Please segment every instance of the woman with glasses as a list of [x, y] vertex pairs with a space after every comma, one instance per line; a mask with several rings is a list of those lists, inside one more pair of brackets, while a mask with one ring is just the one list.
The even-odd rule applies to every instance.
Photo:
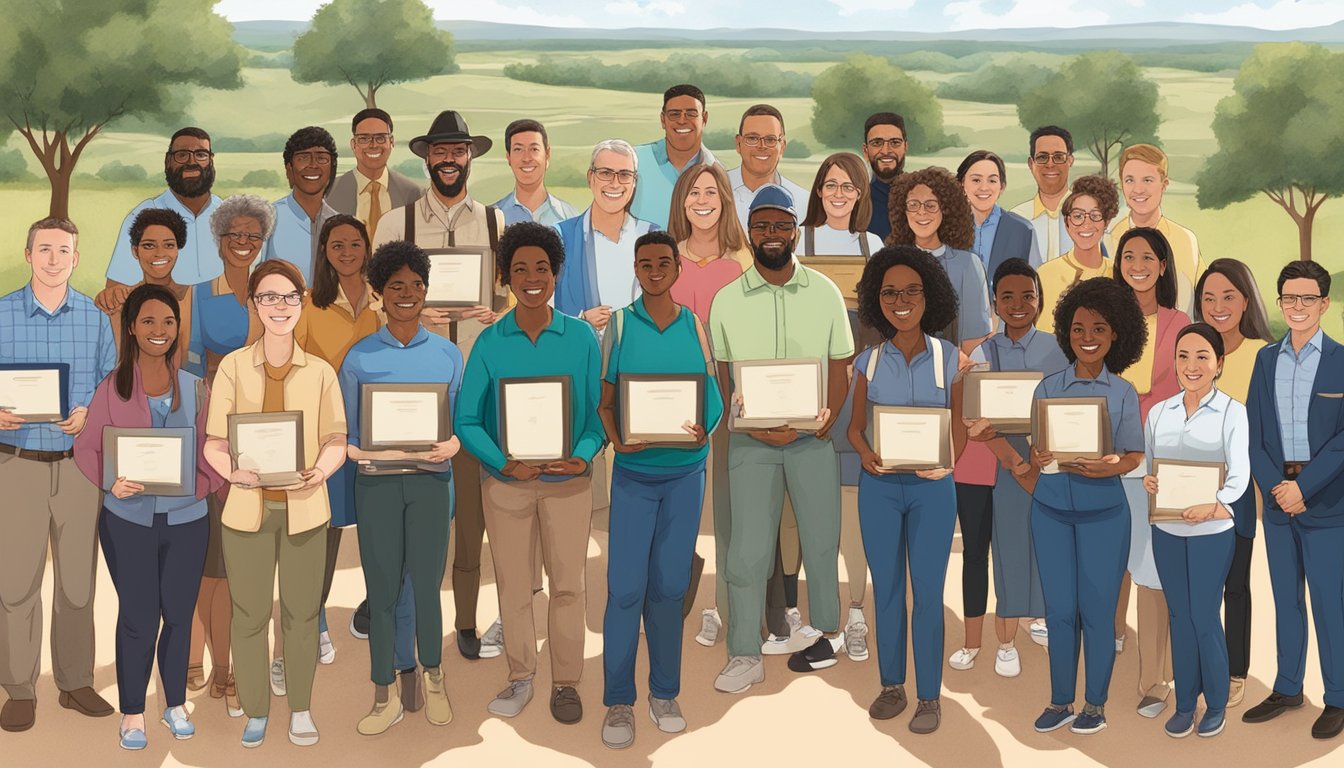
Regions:
[[1064, 292], [1083, 281], [1098, 277], [1112, 277], [1112, 260], [1106, 256], [1103, 245], [1106, 229], [1119, 211], [1119, 194], [1115, 184], [1109, 178], [1099, 175], [1081, 176], [1074, 181], [1070, 192], [1061, 203], [1060, 212], [1073, 247], [1056, 258], [1045, 261], [1038, 270], [1045, 299], [1037, 326], [1047, 332], [1054, 332], [1054, 309]]
[[[274, 226], [274, 207], [256, 195], [236, 195], [225, 199], [211, 216], [210, 225], [224, 269], [221, 276], [192, 288], [188, 314], [191, 318], [184, 369], [210, 382], [223, 358], [261, 335], [260, 324], [248, 301], [249, 274]], [[207, 685], [203, 667], [205, 647], [210, 649], [212, 664], [209, 695], [213, 698], [224, 698], [229, 716], [240, 717], [243, 713], [231, 670], [230, 657], [232, 605], [221, 546], [221, 514], [229, 492], [227, 483], [218, 492], [207, 497], [210, 537], [193, 626], [188, 685], [194, 691]]]
[[804, 261], [810, 256], [863, 256], [866, 260], [882, 246], [880, 238], [866, 231], [866, 224], [872, 214], [872, 204], [865, 165], [860, 156], [847, 152], [831, 154], [820, 165], [814, 179], [807, 205], [807, 212], [802, 223], [801, 252]]
[[[267, 629], [279, 566], [281, 622], [289, 646], [285, 671], [287, 695], [290, 707], [289, 740], [300, 747], [318, 743], [318, 733], [310, 712], [312, 685], [318, 654], [318, 622], [326, 557], [330, 507], [326, 482], [346, 460], [346, 426], [344, 407], [335, 372], [325, 360], [307, 353], [295, 343], [294, 330], [301, 314], [305, 284], [297, 268], [285, 260], [264, 261], [249, 277], [247, 296], [264, 329], [261, 339], [226, 356], [216, 372], [206, 431], [205, 456], [214, 470], [229, 481], [231, 488], [222, 516], [223, 548], [233, 606], [232, 628], [238, 692], [248, 720], [242, 739], [243, 747], [258, 747], [264, 740], [270, 705]], [[231, 414], [271, 413], [296, 410], [302, 413], [301, 438], [305, 468], [296, 483], [278, 488], [262, 488], [254, 463], [241, 456], [237, 468], [231, 454], [229, 420]]]

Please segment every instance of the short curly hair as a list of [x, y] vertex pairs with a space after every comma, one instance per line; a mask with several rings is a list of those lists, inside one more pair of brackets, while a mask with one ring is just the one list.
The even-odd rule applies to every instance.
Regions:
[[163, 226], [171, 231], [178, 248], [184, 247], [187, 242], [188, 230], [186, 221], [181, 215], [171, 209], [161, 208], [147, 208], [140, 211], [133, 220], [129, 230], [129, 241], [134, 246], [138, 246], [146, 230], [151, 226]]
[[900, 244], [887, 246], [873, 254], [866, 264], [857, 289], [859, 318], [864, 325], [876, 329], [886, 340], [895, 335], [895, 328], [887, 319], [881, 307], [880, 294], [885, 276], [893, 266], [908, 266], [919, 275], [924, 288], [924, 308], [920, 323], [921, 330], [928, 334], [938, 334], [956, 322], [958, 307], [958, 297], [945, 270], [934, 256], [913, 245]]
[[941, 205], [943, 219], [938, 230], [938, 237], [942, 243], [956, 249], [968, 250], [974, 246], [974, 220], [972, 210], [963, 188], [951, 172], [942, 167], [929, 167], [916, 171], [902, 174], [893, 182], [889, 196], [888, 215], [891, 225], [891, 233], [886, 242], [887, 245], [914, 244], [915, 236], [908, 223], [905, 204], [912, 187], [922, 184], [929, 187]]
[[211, 215], [209, 221], [211, 232], [217, 242], [224, 237], [235, 218], [251, 218], [259, 223], [263, 240], [269, 239], [275, 224], [275, 207], [260, 196], [249, 194], [236, 194], [224, 199]]
[[1070, 364], [1076, 362], [1077, 356], [1071, 345], [1071, 327], [1075, 313], [1080, 308], [1086, 308], [1101, 315], [1117, 335], [1103, 361], [1111, 373], [1120, 374], [1141, 358], [1147, 339], [1147, 327], [1143, 313], [1132, 290], [1128, 286], [1106, 277], [1097, 277], [1080, 282], [1062, 294], [1054, 311], [1055, 333], [1057, 342]]
[[428, 285], [429, 281], [430, 261], [424, 250], [415, 244], [405, 240], [395, 240], [383, 244], [376, 249], [366, 265], [368, 282], [373, 291], [382, 294], [385, 287], [391, 276], [403, 267], [408, 267]]
[[1062, 216], [1068, 216], [1077, 198], [1086, 195], [1095, 199], [1106, 222], [1112, 221], [1118, 215], [1120, 199], [1118, 190], [1114, 182], [1105, 176], [1094, 174], [1079, 177], [1073, 182], [1070, 193], [1063, 201], [1060, 209]]
[[564, 245], [557, 231], [551, 227], [528, 221], [524, 221], [506, 228], [499, 240], [496, 256], [496, 270], [500, 284], [506, 286], [510, 284], [511, 263], [514, 255], [519, 248], [527, 246], [539, 247], [547, 253], [552, 273], [558, 278], [565, 260]]

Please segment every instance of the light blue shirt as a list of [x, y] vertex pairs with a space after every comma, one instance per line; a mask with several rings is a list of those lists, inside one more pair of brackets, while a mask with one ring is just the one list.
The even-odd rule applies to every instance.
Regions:
[[219, 197], [212, 194], [208, 204], [198, 216], [180, 202], [170, 189], [156, 197], [145, 200], [133, 208], [123, 221], [106, 272], [107, 278], [126, 285], [139, 284], [143, 278], [142, 269], [131, 251], [130, 230], [136, 215], [147, 208], [162, 208], [175, 211], [183, 217], [187, 225], [187, 240], [179, 249], [178, 258], [172, 273], [173, 281], [183, 285], [193, 285], [213, 279], [223, 273], [223, 263], [219, 255], [216, 241], [210, 228], [210, 217], [222, 202]]
[[956, 249], [943, 244], [931, 252], [938, 260], [947, 274], [958, 297], [957, 328], [959, 341], [983, 337], [991, 333], [988, 286], [984, 266], [973, 253]]
[[535, 212], [516, 200], [515, 192], [511, 192], [493, 205], [504, 214], [506, 227], [529, 220], [547, 226], [553, 226], [560, 221], [576, 216], [577, 212], [572, 206], [550, 193]]
[[1059, 347], [1055, 334], [1040, 331], [1032, 326], [1023, 337], [1015, 341], [1011, 339], [1002, 331], [981, 344], [972, 356], [973, 360], [989, 362], [992, 371], [1039, 371], [1048, 376], [1063, 370], [1069, 365], [1067, 358]]
[[1275, 390], [1276, 408], [1281, 432], [1284, 460], [1290, 462], [1306, 462], [1311, 460], [1308, 426], [1309, 411], [1316, 374], [1321, 359], [1322, 329], [1318, 330], [1299, 352], [1295, 352], [1291, 343], [1291, 334], [1285, 337], [1281, 345], [1275, 368]]
[[327, 219], [338, 213], [324, 200], [315, 223], [296, 200], [292, 192], [275, 202], [275, 227], [267, 243], [261, 260], [283, 259], [292, 263], [300, 270], [307, 285], [311, 290], [317, 250], [318, 234]]
[[[744, 230], [747, 229], [750, 205], [758, 190], [749, 189], [743, 180], [742, 167], [726, 172], [732, 188], [737, 216]], [[793, 197], [794, 205], [800, 217], [804, 216], [809, 199], [809, 192], [804, 188], [788, 179], [776, 171], [772, 183], [782, 187]]]
[[[597, 286], [599, 305], [610, 306], [614, 311], [630, 305], [641, 293], [634, 269], [634, 243], [640, 235], [636, 216], [627, 214], [622, 224], [618, 240], [613, 242], [595, 228], [591, 230], [597, 274]], [[591, 226], [591, 210], [585, 213], [585, 226]]]
[[995, 204], [990, 213], [984, 220], [975, 226], [973, 251], [980, 258], [982, 265], [986, 271], [988, 270], [991, 253], [999, 222], [1003, 212], [1001, 207]]
[[[1226, 465], [1226, 475], [1223, 487], [1216, 493], [1216, 499], [1232, 513], [1234, 503], [1244, 494], [1250, 482], [1249, 423], [1245, 406], [1219, 390], [1215, 388], [1202, 398], [1194, 413], [1186, 418], [1183, 391], [1152, 407], [1148, 415], [1145, 436], [1145, 456], [1151, 474], [1154, 459], [1221, 463]], [[1160, 530], [1175, 536], [1194, 536], [1218, 533], [1234, 528], [1233, 519], [1215, 519], [1200, 523], [1156, 523]]]
[[[889, 340], [878, 347], [870, 347], [859, 354], [854, 363], [854, 375], [866, 375], [872, 354], [881, 354], [872, 380], [867, 383], [867, 399], [871, 404], [887, 406], [951, 408], [951, 388], [958, 369], [959, 356], [955, 347], [947, 341], [925, 335], [925, 349], [907, 362], [905, 355]], [[934, 345], [943, 345], [943, 386], [939, 388], [935, 379], [933, 351]]]
[[677, 169], [667, 157], [666, 138], [634, 147], [636, 153], [638, 178], [629, 213], [636, 218], [657, 224], [660, 229], [666, 229], [668, 225], [671, 202], [675, 185], [682, 171], [699, 163], [714, 164], [719, 163], [710, 150], [702, 145], [698, 154], [689, 161], [683, 169]]

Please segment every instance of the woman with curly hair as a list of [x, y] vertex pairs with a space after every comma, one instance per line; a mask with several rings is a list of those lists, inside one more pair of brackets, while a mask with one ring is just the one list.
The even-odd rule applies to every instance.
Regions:
[[961, 186], [950, 172], [943, 168], [931, 167], [899, 176], [892, 186], [889, 212], [893, 229], [887, 243], [914, 245], [934, 255], [947, 274], [959, 300], [958, 324], [940, 331], [941, 336], [957, 343], [968, 354], [991, 334], [987, 280], [984, 267], [979, 258], [969, 250], [974, 245], [975, 225], [972, 210]]
[[906, 624], [905, 569], [908, 561], [914, 593], [913, 626], [918, 705], [909, 727], [914, 733], [932, 733], [940, 723], [941, 658], [944, 636], [942, 597], [955, 521], [955, 492], [951, 467], [919, 470], [913, 473], [890, 473], [882, 469], [882, 459], [868, 441], [867, 430], [871, 405], [951, 409], [954, 453], [959, 455], [967, 437], [961, 417], [962, 385], [956, 378], [960, 358], [954, 345], [932, 335], [956, 321], [958, 300], [952, 284], [936, 257], [915, 247], [902, 245], [883, 248], [867, 264], [858, 289], [860, 317], [889, 341], [861, 352], [855, 361], [855, 382], [848, 438], [861, 460], [858, 501], [862, 537], [873, 579], [878, 631], [878, 653], [882, 690], [869, 709], [871, 718], [886, 720], [897, 716], [906, 708]]
[[[1118, 375], [1139, 359], [1146, 341], [1144, 318], [1130, 290], [1108, 278], [1095, 278], [1080, 283], [1062, 296], [1055, 308], [1055, 337], [1070, 366], [1043, 379], [1033, 399], [1105, 397], [1113, 452], [1101, 458], [1059, 462], [1042, 446], [1034, 446], [1027, 462], [985, 422], [970, 426], [969, 439], [987, 442], [1032, 497], [1031, 530], [1045, 602], [1052, 692], [1051, 703], [1034, 723], [1037, 732], [1049, 732], [1070, 724], [1073, 733], [1092, 734], [1106, 728], [1104, 710], [1115, 659], [1112, 630], [1114, 611], [1128, 555], [1130, 532], [1128, 503], [1119, 477], [1143, 465], [1144, 443], [1137, 394], [1132, 386]], [[1081, 716], [1074, 713], [1080, 628], [1086, 666], [1085, 705]]]
[[1066, 291], [1083, 281], [1098, 277], [1112, 277], [1112, 259], [1106, 256], [1102, 245], [1107, 227], [1119, 212], [1119, 195], [1115, 183], [1103, 175], [1087, 175], [1074, 180], [1070, 194], [1063, 201], [1060, 208], [1067, 232], [1072, 242], [1072, 248], [1055, 259], [1048, 260], [1038, 269], [1046, 299], [1037, 324], [1044, 331], [1054, 331], [1055, 304]]

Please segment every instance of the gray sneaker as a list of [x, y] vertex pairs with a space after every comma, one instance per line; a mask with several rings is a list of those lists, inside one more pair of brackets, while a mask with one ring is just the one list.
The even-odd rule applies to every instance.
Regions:
[[686, 723], [677, 701], [673, 699], [659, 699], [650, 694], [648, 698], [650, 707], [649, 712], [651, 718], [660, 731], [667, 733], [679, 733], [685, 730]]
[[938, 700], [918, 700], [916, 712], [909, 724], [909, 729], [915, 734], [928, 734], [936, 731], [940, 723], [940, 705]]
[[851, 623], [845, 627], [844, 636], [846, 652], [850, 660], [858, 662], [867, 660], [869, 653], [866, 637], [868, 633], [868, 625], [862, 621]]
[[275, 658], [270, 665], [270, 684], [273, 694], [278, 697], [285, 697], [287, 692], [285, 672], [283, 658]]
[[760, 657], [750, 656], [735, 656], [730, 658], [728, 663], [715, 681], [714, 686], [716, 690], [726, 693], [741, 693], [750, 688], [753, 684], [763, 682], [765, 678], [763, 663]]
[[499, 656], [503, 651], [504, 639], [501, 619], [497, 618], [480, 639], [480, 649], [479, 654], [481, 658], [493, 658]]
[[625, 749], [633, 744], [635, 736], [635, 726], [631, 705], [619, 704], [609, 708], [602, 726], [602, 740], [605, 746], [612, 749]]
[[717, 643], [722, 624], [721, 620], [716, 609], [711, 608], [702, 610], [702, 627], [699, 633], [695, 638], [696, 642], [707, 647], [711, 647]]
[[503, 717], [513, 717], [518, 715], [531, 700], [533, 696], [532, 680], [511, 681], [510, 686], [499, 693], [488, 705], [487, 710], [492, 714]]

